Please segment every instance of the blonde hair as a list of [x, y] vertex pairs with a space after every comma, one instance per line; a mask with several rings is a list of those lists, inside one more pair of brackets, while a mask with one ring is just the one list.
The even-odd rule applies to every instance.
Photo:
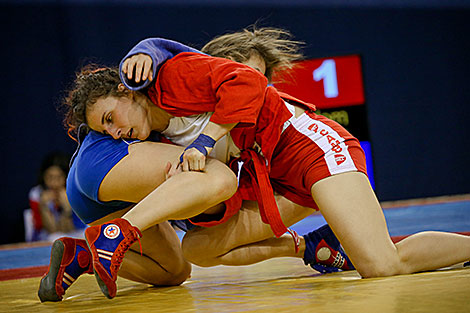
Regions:
[[255, 25], [238, 32], [225, 34], [217, 37], [210, 41], [202, 48], [202, 52], [218, 57], [227, 58], [237, 62], [243, 63], [249, 59], [254, 53], [258, 53], [266, 63], [266, 71], [265, 75], [270, 82], [275, 72], [287, 70], [293, 68], [293, 61], [302, 59], [303, 55], [300, 51], [300, 47], [305, 43], [292, 40], [293, 35], [289, 31], [278, 28], [265, 27], [257, 29]]

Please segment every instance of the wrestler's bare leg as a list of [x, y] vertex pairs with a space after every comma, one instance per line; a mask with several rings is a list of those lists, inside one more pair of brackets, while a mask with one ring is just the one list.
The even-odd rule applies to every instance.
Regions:
[[143, 142], [129, 145], [129, 154], [125, 157], [106, 175], [99, 189], [99, 200], [104, 201], [118, 200], [139, 203], [122, 217], [142, 231], [156, 224], [172, 219], [185, 219], [199, 214], [211, 207], [230, 198], [236, 192], [237, 182], [234, 174], [225, 164], [213, 159], [207, 159], [205, 172], [184, 172], [165, 180], [167, 165], [168, 160], [176, 160], [183, 151], [182, 147], [164, 144]]
[[[303, 257], [305, 248], [305, 243], [302, 237], [299, 252], [295, 253], [293, 238], [289, 235], [284, 235], [279, 238], [275, 238], [270, 226], [262, 222], [257, 203], [252, 201], [244, 201], [242, 209], [225, 223], [210, 228], [197, 228], [188, 232], [183, 239], [182, 245], [185, 258], [192, 263], [205, 267], [219, 265], [244, 265], [251, 264], [271, 258], [284, 256]], [[284, 224], [291, 225], [314, 213], [314, 210], [296, 204], [281, 196], [275, 196]]]
[[[119, 276], [133, 281], [155, 285], [165, 286], [172, 285], [178, 285], [185, 281], [189, 276], [191, 271], [191, 265], [184, 259], [179, 238], [178, 238], [174, 229], [167, 221], [160, 224], [152, 226], [143, 232], [143, 237], [140, 239], [141, 247], [138, 242], [134, 243], [126, 253], [122, 264], [118, 274]], [[125, 209], [111, 214], [94, 222], [90, 225], [98, 225], [121, 216], [126, 213], [129, 209]], [[140, 248], [142, 247], [142, 255]]]
[[[107, 250], [115, 260], [110, 270], [100, 263], [98, 249], [106, 248], [105, 244], [101, 247], [96, 245], [97, 235], [104, 231], [97, 225], [86, 230], [85, 235], [93, 257], [93, 264], [95, 275], [103, 293], [110, 298], [114, 297], [116, 290], [115, 282], [118, 275], [153, 284], [179, 284], [190, 274], [187, 265], [183, 260], [179, 240], [176, 245], [163, 233], [146, 232], [152, 228], [159, 231], [165, 230], [164, 226], [152, 227], [172, 219], [182, 219], [194, 216], [231, 197], [237, 189], [237, 181], [233, 172], [225, 165], [215, 159], [207, 159], [205, 172], [185, 172], [166, 179], [167, 166], [168, 160], [177, 160], [184, 148], [160, 143], [141, 142], [129, 145], [128, 154], [123, 158], [110, 170], [101, 183], [98, 193], [99, 200], [104, 201], [118, 200], [138, 203], [121, 217], [129, 222], [120, 219], [115, 221], [118, 227], [124, 227], [130, 230], [117, 247], [118, 254]], [[135, 254], [135, 243], [139, 238], [138, 231], [130, 227], [129, 223], [139, 229], [143, 236], [140, 242], [144, 241], [145, 255]], [[164, 273], [170, 270], [171, 262], [164, 265], [163, 261], [169, 261], [168, 255], [172, 255], [176, 266], [176, 272]], [[134, 242], [134, 249], [129, 251], [128, 246]], [[113, 269], [119, 269], [122, 264], [123, 271], [117, 272]], [[146, 240], [147, 234], [153, 234]], [[173, 238], [177, 238], [174, 231]], [[121, 258], [125, 252], [125, 259]], [[176, 250], [178, 255], [174, 256]]]
[[143, 234], [141, 240], [143, 254], [141, 255], [139, 243], [135, 243], [125, 255], [124, 261], [121, 266], [119, 276], [131, 280], [154, 285], [161, 286], [179, 285], [187, 279], [191, 272], [191, 265], [184, 259], [180, 241], [171, 225], [167, 222], [162, 223], [148, 228]]
[[344, 249], [359, 273], [364, 277], [372, 277], [396, 275], [436, 269], [470, 260], [470, 237], [456, 234], [440, 232], [424, 232], [413, 235], [395, 245], [390, 238], [383, 212], [366, 176], [362, 173], [356, 172], [349, 172], [332, 176], [315, 183], [312, 187], [312, 195], [326, 220], [340, 241]]

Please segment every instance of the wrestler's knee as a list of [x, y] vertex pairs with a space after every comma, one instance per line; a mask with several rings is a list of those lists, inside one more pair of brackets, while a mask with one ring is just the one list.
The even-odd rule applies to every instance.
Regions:
[[[174, 256], [171, 259], [164, 262], [160, 261], [160, 266], [169, 274], [162, 277], [157, 277], [157, 281], [154, 285], [179, 285], [186, 280], [190, 276], [191, 272], [191, 265], [188, 260], [184, 259], [184, 256], [180, 253], [173, 253]], [[180, 247], [178, 247], [179, 252], [180, 251]]]
[[162, 286], [162, 285], [167, 286], [177, 286], [181, 284], [189, 278], [191, 273], [191, 264], [187, 262], [185, 262], [183, 266], [180, 267], [178, 271], [175, 271], [171, 272], [169, 276], [164, 278], [165, 279], [160, 279], [154, 283], [153, 284], [153, 285]]
[[119, 271], [119, 276], [130, 280], [157, 286], [175, 286], [179, 285], [189, 278], [191, 273], [191, 264], [185, 260], [179, 267], [163, 267], [157, 264], [143, 264], [136, 258], [133, 259], [125, 258], [121, 268]]
[[191, 273], [191, 265], [189, 262], [185, 262], [178, 268], [173, 268], [164, 275], [159, 275], [157, 274], [153, 275], [150, 272], [150, 277], [148, 277], [148, 283], [157, 286], [178, 286], [189, 278]]
[[236, 192], [237, 188], [237, 179], [234, 173], [227, 167], [219, 162], [211, 159], [207, 162], [211, 162], [212, 167], [206, 171], [210, 176], [211, 186], [215, 189], [213, 189], [216, 194], [223, 195], [224, 198], [228, 198], [232, 196]]
[[403, 273], [403, 263], [396, 254], [387, 256], [383, 255], [379, 255], [375, 254], [377, 255], [363, 256], [356, 260], [352, 260], [359, 274], [364, 278], [384, 277], [389, 276], [397, 275]]
[[227, 199], [231, 197], [236, 192], [237, 188], [237, 181], [235, 176], [233, 175], [225, 175], [221, 176], [216, 176], [211, 182], [213, 186], [217, 186], [215, 188], [215, 193], [221, 197], [219, 198]]

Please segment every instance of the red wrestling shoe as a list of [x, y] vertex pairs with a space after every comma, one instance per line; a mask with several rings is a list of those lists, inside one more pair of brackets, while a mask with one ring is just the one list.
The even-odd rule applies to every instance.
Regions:
[[84, 273], [93, 274], [92, 262], [91, 255], [85, 240], [66, 237], [62, 237], [54, 241], [51, 250], [51, 261], [48, 271], [43, 277], [40, 282], [38, 293], [41, 302], [48, 301], [61, 301], [65, 292], [76, 279]]
[[86, 229], [85, 234], [86, 240], [92, 256], [94, 272], [98, 283], [104, 295], [111, 299], [115, 297], [117, 289], [116, 284], [117, 274], [122, 263], [125, 252], [129, 250], [130, 246], [142, 236], [141, 232], [138, 228], [133, 226], [125, 219], [117, 218], [104, 224], [90, 227]]

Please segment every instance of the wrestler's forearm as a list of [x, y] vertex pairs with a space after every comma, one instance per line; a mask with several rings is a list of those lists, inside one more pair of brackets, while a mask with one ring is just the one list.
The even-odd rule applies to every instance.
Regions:
[[203, 129], [202, 134], [206, 135], [217, 141], [233, 129], [237, 124], [238, 123], [224, 124], [218, 124], [211, 122], [209, 122], [207, 126]]

